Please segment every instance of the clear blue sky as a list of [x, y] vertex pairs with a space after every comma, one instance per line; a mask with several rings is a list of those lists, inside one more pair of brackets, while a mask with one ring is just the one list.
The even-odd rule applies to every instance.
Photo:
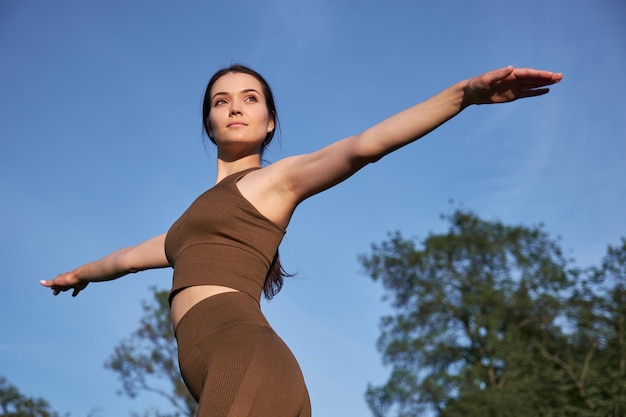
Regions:
[[608, 245], [626, 234], [626, 76], [626, 4], [621, 0], [490, 1], [248, 0], [237, 2], [189, 1], [66, 1], [0, 0], [0, 181], [2, 229], [0, 269], [4, 292], [1, 306], [0, 373], [28, 395], [45, 397], [56, 410], [83, 417], [95, 407], [101, 416], [120, 416], [164, 403], [147, 393], [133, 400], [115, 395], [120, 386], [116, 374], [102, 367], [115, 346], [138, 326], [140, 301], [149, 297], [149, 286], [169, 287], [170, 270], [141, 273], [115, 282], [93, 285], [78, 297], [54, 297], [37, 282], [168, 229], [189, 203], [215, 181], [215, 149], [204, 150], [199, 107], [207, 80], [217, 68], [239, 61], [257, 69], [272, 83], [282, 124], [282, 141], [266, 156], [270, 160], [313, 150], [361, 130], [459, 80], [505, 65], [528, 66], [563, 72], [566, 78], [547, 96], [506, 105], [473, 107], [423, 140], [385, 158], [335, 188], [304, 203], [296, 213], [281, 249], [286, 268], [297, 274], [274, 301], [262, 304], [266, 315], [297, 356], [310, 389], [315, 417], [370, 416], [363, 398], [367, 383], [382, 384], [389, 374], [375, 348], [379, 317], [387, 311], [380, 287], [363, 274], [356, 257], [395, 229], [418, 238], [445, 228], [438, 216], [462, 204], [484, 218], [529, 225], [544, 222], [550, 235], [562, 237], [562, 247], [583, 266], [598, 264]]

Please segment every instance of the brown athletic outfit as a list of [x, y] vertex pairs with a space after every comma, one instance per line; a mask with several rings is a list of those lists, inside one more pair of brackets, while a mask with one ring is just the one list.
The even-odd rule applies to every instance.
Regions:
[[239, 191], [235, 183], [253, 169], [249, 169], [227, 177], [196, 199], [168, 231], [165, 243], [167, 257], [174, 270], [173, 283], [170, 300], [182, 289], [196, 285], [220, 285], [240, 290], [210, 297], [196, 305], [182, 317], [176, 328], [181, 372], [184, 380], [193, 397], [198, 401], [198, 417], [311, 417], [309, 396], [299, 367], [292, 353], [267, 322], [260, 309], [260, 299], [264, 280], [286, 230], [264, 217]]

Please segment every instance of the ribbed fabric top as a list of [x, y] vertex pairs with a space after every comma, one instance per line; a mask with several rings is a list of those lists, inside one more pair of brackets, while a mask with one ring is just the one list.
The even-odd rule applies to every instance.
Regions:
[[174, 224], [170, 227], [165, 240], [165, 250], [168, 261], [174, 270], [170, 301], [176, 292], [185, 288], [197, 285], [221, 285], [245, 292], [260, 302], [263, 285], [272, 261], [286, 231], [263, 215], [241, 194], [236, 184], [245, 175], [256, 168], [252, 168], [229, 176], [198, 197]]

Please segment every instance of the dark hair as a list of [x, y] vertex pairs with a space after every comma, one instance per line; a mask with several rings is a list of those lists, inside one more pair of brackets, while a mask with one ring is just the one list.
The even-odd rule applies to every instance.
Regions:
[[275, 295], [279, 293], [283, 285], [283, 277], [291, 277], [294, 275], [285, 271], [281, 264], [278, 249], [269, 268], [264, 284], [263, 289], [264, 296], [267, 300], [271, 300]]
[[[257, 79], [262, 86], [265, 102], [270, 116], [274, 122], [275, 127], [272, 131], [267, 133], [266, 137], [263, 142], [263, 151], [271, 143], [274, 133], [278, 128], [278, 115], [272, 91], [267, 81], [257, 72], [246, 66], [239, 64], [232, 65], [218, 70], [210, 79], [205, 92], [202, 109], [203, 127], [205, 132], [211, 141], [215, 144], [215, 141], [209, 133], [209, 116], [211, 108], [211, 90], [216, 81], [223, 76], [230, 73], [242, 73], [250, 75]], [[294, 276], [285, 271], [281, 264], [278, 249], [267, 272], [263, 287], [263, 292], [266, 299], [270, 300], [281, 290], [283, 283], [283, 278]]]
[[211, 141], [215, 144], [215, 141], [209, 133], [209, 116], [211, 108], [211, 90], [216, 81], [223, 76], [230, 73], [242, 73], [250, 75], [257, 79], [262, 86], [266, 106], [270, 116], [274, 123], [275, 127], [272, 131], [268, 132], [263, 142], [263, 149], [264, 151], [271, 142], [275, 132], [279, 127], [277, 111], [272, 91], [268, 83], [259, 73], [248, 67], [240, 64], [233, 64], [228, 67], [223, 68], [219, 70], [212, 76], [207, 85], [203, 101], [202, 113], [203, 127], [205, 132]]

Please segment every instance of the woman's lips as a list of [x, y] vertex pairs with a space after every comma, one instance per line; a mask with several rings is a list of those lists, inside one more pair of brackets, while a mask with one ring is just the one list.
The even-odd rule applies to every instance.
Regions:
[[247, 125], [243, 122], [233, 122], [229, 124], [228, 123], [227, 127], [234, 127], [245, 126]]

